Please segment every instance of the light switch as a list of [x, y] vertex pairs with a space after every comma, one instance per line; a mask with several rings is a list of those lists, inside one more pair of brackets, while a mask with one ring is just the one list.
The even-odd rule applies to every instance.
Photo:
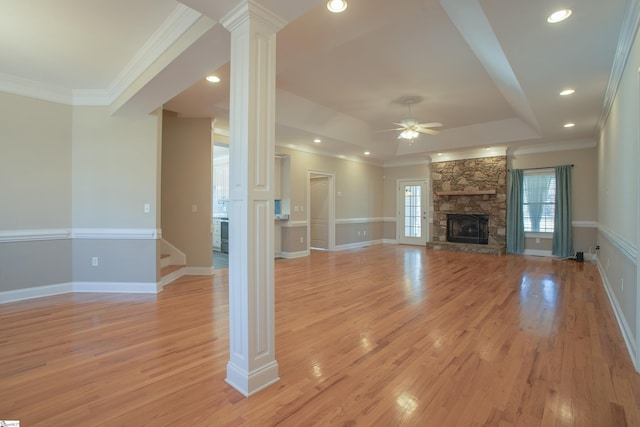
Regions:
[[193, 204], [192, 207], [192, 213], [196, 213], [198, 208], [197, 204]]
[[150, 203], [145, 203], [144, 206], [144, 213], [150, 213]]

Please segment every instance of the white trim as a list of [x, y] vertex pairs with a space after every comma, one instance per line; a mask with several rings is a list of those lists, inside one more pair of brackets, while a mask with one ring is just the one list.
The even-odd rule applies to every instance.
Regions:
[[157, 30], [149, 38], [131, 60], [106, 88], [94, 90], [72, 90], [73, 105], [89, 106], [94, 105], [107, 106], [112, 104], [126, 89], [130, 87], [137, 78], [146, 70], [198, 20], [202, 15], [198, 12], [182, 4], [178, 4]]
[[214, 268], [212, 267], [185, 267], [185, 275], [204, 276], [210, 276], [214, 274]]
[[398, 243], [397, 239], [382, 239], [382, 243], [385, 244], [398, 244]]
[[525, 249], [523, 255], [539, 256], [546, 257], [553, 257], [552, 252], [553, 251], [547, 250], [546, 250]]
[[637, 266], [637, 250], [635, 246], [614, 232], [608, 229], [604, 226], [598, 222], [597, 226], [598, 230], [623, 254], [628, 258]]
[[614, 58], [605, 94], [602, 112], [598, 121], [598, 129], [603, 129], [611, 111], [630, 53], [633, 46], [640, 21], [640, 1], [636, 0], [632, 0], [627, 3], [627, 8], [623, 16], [623, 20], [618, 40]]
[[83, 228], [81, 229], [73, 229], [71, 234], [73, 239], [87, 239], [110, 240], [157, 240], [161, 234], [161, 230], [157, 229], [123, 229]]
[[525, 238], [531, 238], [548, 239], [552, 239], [553, 237], [553, 233], [551, 232], [525, 232]]
[[186, 267], [181, 267], [181, 268], [161, 277], [160, 281], [158, 283], [158, 288], [161, 290], [167, 285], [172, 282], [178, 279], [186, 274]]
[[533, 146], [517, 146], [507, 149], [507, 156], [542, 153], [551, 152], [576, 150], [593, 148], [597, 146], [597, 141], [594, 139], [580, 139], [564, 142], [556, 142], [548, 144], [537, 144]]
[[351, 243], [349, 244], [337, 245], [335, 249], [337, 251], [347, 250], [360, 248], [375, 245], [384, 243], [382, 239], [378, 239], [380, 240], [367, 241]]
[[51, 102], [68, 105], [72, 105], [72, 93], [70, 89], [41, 82], [35, 81], [12, 75], [0, 73], [0, 91], [22, 96], [24, 96]]
[[[367, 223], [384, 222], [385, 218], [381, 217], [377, 217], [375, 218], [354, 218], [336, 219], [336, 224], [356, 224]], [[396, 220], [394, 217], [394, 221]]]
[[0, 292], [0, 304], [25, 300], [36, 298], [51, 296], [73, 292], [73, 283], [64, 283], [62, 284], [57, 284], [33, 287], [8, 291]]
[[186, 265], [186, 255], [176, 247], [165, 239], [161, 239], [161, 254], [169, 254], [170, 264], [175, 265]]
[[156, 294], [162, 290], [161, 284], [153, 282], [148, 283], [142, 282], [73, 282], [73, 292], [119, 293], [137, 293]]
[[305, 220], [301, 220], [303, 221], [297, 220], [299, 221], [282, 221], [281, 223], [281, 227], [290, 228], [303, 227], [307, 227], [307, 221]]
[[17, 242], [41, 241], [56, 240], [60, 240], [69, 239], [71, 236], [71, 229], [33, 229], [31, 230], [0, 230], [0, 243]]
[[383, 166], [384, 168], [391, 167], [400, 167], [409, 166], [424, 165], [428, 165], [432, 162], [431, 158], [411, 158], [409, 159], [402, 159], [396, 160], [384, 161]]
[[280, 379], [278, 375], [278, 365], [277, 361], [270, 362], [264, 366], [250, 372], [248, 372], [229, 361], [227, 364], [227, 376], [225, 381], [246, 397], [248, 397], [275, 383]]
[[608, 280], [603, 268], [599, 260], [596, 261], [596, 262], [603, 284], [619, 326], [621, 332], [631, 359], [636, 370], [640, 372], [640, 362], [637, 357], [637, 349], [635, 337], [625, 318], [623, 311]]
[[304, 257], [309, 256], [309, 250], [304, 250], [306, 251], [292, 252], [281, 252], [280, 257], [286, 259], [290, 259]]

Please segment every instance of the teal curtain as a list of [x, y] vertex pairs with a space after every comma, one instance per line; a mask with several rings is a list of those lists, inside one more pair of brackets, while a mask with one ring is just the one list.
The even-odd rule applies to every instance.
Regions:
[[571, 165], [555, 167], [556, 185], [555, 216], [553, 239], [552, 254], [555, 256], [566, 258], [574, 255], [572, 243], [572, 216], [571, 193]]
[[523, 207], [523, 170], [517, 169], [513, 169], [508, 172], [507, 189], [507, 211], [506, 234], [506, 252], [513, 254], [520, 254], [524, 252], [524, 230]]

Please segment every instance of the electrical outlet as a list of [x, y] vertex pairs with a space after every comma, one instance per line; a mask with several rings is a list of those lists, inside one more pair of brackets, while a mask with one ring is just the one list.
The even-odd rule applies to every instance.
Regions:
[[540, 242], [540, 238], [536, 238], [535, 240], [536, 244], [539, 244]]
[[304, 237], [300, 237], [300, 243], [304, 243]]
[[192, 208], [191, 206], [192, 213], [196, 213], [198, 209], [198, 208], [197, 204], [192, 204]]
[[299, 207], [300, 206], [296, 205], [294, 207], [294, 212], [299, 212]]
[[359, 230], [357, 233], [358, 238], [359, 237], [361, 236], [361, 232]]
[[92, 265], [93, 267], [97, 267], [99, 264], [99, 258], [97, 257], [92, 257]]
[[363, 236], [366, 236], [367, 233], [365, 229], [363, 232]]

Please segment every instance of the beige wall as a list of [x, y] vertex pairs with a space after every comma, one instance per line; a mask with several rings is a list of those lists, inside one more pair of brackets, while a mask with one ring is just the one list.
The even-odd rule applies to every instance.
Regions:
[[[179, 118], [170, 113], [165, 113], [163, 119], [162, 170], [162, 199], [161, 209], [163, 238], [186, 254], [188, 267], [212, 267], [212, 240], [211, 231], [212, 209], [212, 180], [211, 125], [209, 119], [195, 119]], [[197, 206], [197, 211], [193, 212], [193, 205]]]
[[2, 212], [0, 216], [0, 230], [15, 230], [71, 228], [71, 162], [72, 136], [71, 131], [72, 109], [68, 106], [0, 92], [0, 180]]
[[[108, 107], [73, 107], [73, 228], [156, 229], [156, 193], [158, 174], [156, 159], [158, 155], [158, 116], [150, 115], [133, 119], [111, 116]], [[144, 213], [144, 203], [150, 203], [153, 212]]]
[[[307, 201], [307, 174], [309, 170], [326, 172], [335, 174], [335, 181], [336, 201], [335, 206], [336, 220], [355, 218], [374, 218], [382, 216], [384, 195], [383, 184], [383, 168], [378, 166], [288, 149], [278, 146], [276, 152], [290, 155], [290, 190], [291, 206], [306, 205]], [[307, 212], [295, 212], [292, 208], [291, 215], [291, 221], [306, 221]], [[340, 192], [342, 197], [338, 196]]]
[[598, 256], [600, 269], [617, 315], [621, 322], [621, 328], [636, 363], [636, 369], [640, 368], [640, 335], [638, 313], [640, 302], [637, 267], [638, 257], [638, 223], [640, 213], [638, 209], [638, 197], [639, 189], [638, 180], [640, 136], [638, 122], [640, 111], [638, 88], [640, 61], [640, 33], [635, 36], [632, 49], [624, 70], [610, 113], [605, 123], [598, 145], [597, 187], [598, 201], [598, 241], [600, 248]]
[[[597, 194], [597, 149], [594, 147], [581, 149], [543, 152], [539, 153], [522, 153], [517, 150], [512, 154], [508, 156], [508, 167], [520, 169], [553, 167], [568, 164], [573, 164], [572, 173], [572, 211], [574, 226], [572, 230], [574, 251], [594, 254], [597, 241], [597, 231], [595, 227], [597, 223], [597, 205], [598, 201]], [[528, 237], [525, 241], [525, 250], [552, 251], [552, 239]]]

